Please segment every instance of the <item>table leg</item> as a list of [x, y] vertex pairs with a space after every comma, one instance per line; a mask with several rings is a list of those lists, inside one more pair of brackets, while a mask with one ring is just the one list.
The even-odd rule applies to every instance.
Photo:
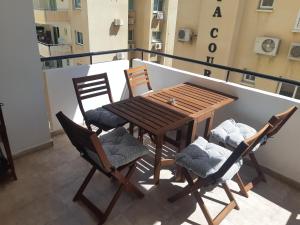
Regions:
[[212, 128], [213, 123], [214, 113], [212, 113], [211, 117], [209, 117], [206, 121], [205, 129], [204, 134], [204, 138], [208, 140], [210, 135], [210, 132]]
[[[187, 126], [183, 126], [180, 130], [180, 135], [179, 140], [178, 140], [180, 144], [179, 143], [178, 153], [182, 151], [182, 149], [183, 149], [187, 146], [188, 136]], [[176, 173], [175, 180], [178, 182], [184, 182], [185, 180], [182, 171], [182, 167], [176, 165]]]
[[164, 135], [159, 135], [161, 136], [157, 136], [156, 141], [155, 161], [154, 164], [154, 182], [157, 186], [159, 183], [160, 173], [161, 165], [161, 161], [162, 151]]
[[196, 120], [194, 120], [190, 122], [188, 126], [188, 134], [186, 138], [187, 138], [187, 142], [186, 145], [188, 145], [192, 143], [196, 138], [197, 128], [198, 124]]

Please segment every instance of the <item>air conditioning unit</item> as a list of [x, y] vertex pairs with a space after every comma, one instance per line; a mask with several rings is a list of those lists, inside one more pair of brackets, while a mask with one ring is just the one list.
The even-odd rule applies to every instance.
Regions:
[[114, 25], [116, 26], [120, 26], [124, 25], [124, 23], [122, 19], [114, 19]]
[[300, 43], [291, 43], [290, 49], [288, 54], [288, 58], [291, 60], [300, 61]]
[[128, 45], [129, 50], [130, 49], [134, 49], [135, 48], [135, 44], [131, 44], [133, 43], [129, 44]]
[[131, 25], [135, 24], [135, 18], [128, 18], [128, 24]]
[[178, 32], [178, 41], [186, 42], [190, 42], [192, 39], [192, 37], [193, 33], [191, 29], [185, 28], [181, 28]]
[[254, 49], [255, 53], [260, 54], [271, 56], [276, 56], [276, 54], [277, 54], [280, 42], [280, 40], [279, 38], [267, 37], [257, 37], [255, 43], [255, 47]]
[[123, 52], [118, 52], [116, 55], [117, 60], [121, 60], [125, 59], [125, 53]]
[[157, 13], [156, 11], [155, 18], [158, 20], [163, 20], [164, 18], [164, 13], [162, 11], [158, 11]]
[[155, 43], [154, 45], [154, 49], [159, 50], [163, 49], [162, 48], [162, 43]]

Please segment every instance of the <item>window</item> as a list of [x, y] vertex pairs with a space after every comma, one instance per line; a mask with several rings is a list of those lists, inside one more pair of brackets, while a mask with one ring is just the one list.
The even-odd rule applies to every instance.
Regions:
[[134, 5], [133, 0], [129, 0], [128, 5], [128, 9], [129, 11], [134, 10]]
[[274, 1], [275, 0], [260, 0], [259, 9], [267, 10], [271, 10], [273, 9]]
[[279, 87], [279, 89], [278, 93], [281, 95], [287, 96], [293, 98], [300, 99], [300, 87], [298, 86], [286, 83], [281, 83]]
[[83, 33], [81, 32], [75, 31], [75, 40], [76, 44], [81, 45], [83, 45]]
[[243, 74], [243, 82], [254, 83], [255, 83], [255, 76], [253, 75], [247, 74]]
[[156, 31], [152, 32], [152, 42], [161, 42], [161, 32], [159, 31]]
[[77, 9], [81, 9], [81, 0], [74, 0], [74, 8]]
[[128, 30], [128, 41], [134, 41], [134, 31], [132, 30]]
[[300, 32], [300, 10], [299, 10], [296, 20], [295, 24], [294, 29], [293, 31], [298, 32]]
[[163, 11], [163, 0], [154, 0], [153, 9], [154, 12], [161, 11]]

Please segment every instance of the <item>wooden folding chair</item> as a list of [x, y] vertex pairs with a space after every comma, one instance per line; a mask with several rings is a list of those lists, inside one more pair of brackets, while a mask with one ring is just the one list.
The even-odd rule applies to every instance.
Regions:
[[[258, 163], [256, 158], [255, 155], [255, 151], [251, 151], [247, 154], [249, 157], [251, 162], [255, 169], [257, 173], [256, 177], [246, 184], [243, 181], [239, 173], [236, 174], [235, 179], [237, 182], [239, 186], [242, 195], [246, 197], [249, 197], [248, 192], [250, 190], [258, 183], [261, 181], [266, 182], [266, 179], [262, 169]], [[286, 111], [282, 113], [277, 114], [271, 117], [269, 121], [269, 123], [273, 124], [273, 128], [269, 130], [265, 137], [265, 138], [262, 143], [259, 143], [254, 149], [258, 149], [259, 145], [265, 145], [268, 139], [273, 137], [282, 127], [292, 115], [296, 112], [297, 108], [296, 106], [293, 106]]]
[[96, 126], [98, 129], [95, 133], [100, 134], [102, 130], [107, 131], [117, 127], [123, 126], [127, 121], [120, 117], [105, 109], [101, 107], [91, 110], [85, 111], [83, 105], [82, 101], [88, 99], [104, 95], [107, 95], [112, 104], [113, 100], [108, 78], [106, 73], [103, 74], [87, 76], [72, 79], [79, 107], [85, 121], [86, 125], [88, 129], [92, 130], [92, 125]]
[[151, 93], [152, 89], [149, 78], [148, 73], [146, 66], [138, 66], [140, 67], [131, 68], [127, 70], [124, 70], [126, 80], [129, 92], [129, 96], [130, 98], [135, 96], [136, 94], [136, 88], [140, 86], [146, 86], [146, 87], [149, 93], [150, 91]]
[[[130, 182], [130, 179], [136, 167], [136, 161], [141, 157], [149, 153], [146, 147], [133, 137], [122, 127], [116, 129], [98, 138], [96, 133], [82, 127], [76, 124], [65, 116], [61, 111], [56, 116], [66, 133], [72, 143], [80, 153], [82, 157], [88, 161], [93, 166], [73, 199], [73, 201], [81, 200], [99, 219], [99, 224], [103, 224], [106, 220], [124, 189], [134, 193], [141, 199], [144, 195], [139, 189]], [[90, 181], [96, 170], [100, 171], [109, 178], [113, 177], [120, 184], [110, 203], [104, 212], [100, 211], [92, 202], [82, 194]], [[123, 173], [124, 169], [128, 172], [124, 175]]]
[[[234, 197], [226, 183], [226, 181], [231, 179], [241, 166], [242, 162], [242, 157], [249, 153], [261, 140], [267, 133], [271, 129], [273, 125], [268, 123], [254, 136], [244, 141], [232, 152], [229, 150], [215, 144], [207, 142], [204, 138], [200, 137], [183, 151], [176, 156], [176, 163], [182, 167], [185, 178], [187, 179], [188, 185], [179, 192], [168, 199], [168, 201], [173, 202], [189, 194], [193, 194], [203, 213], [209, 225], [219, 225], [225, 217], [234, 209], [240, 209]], [[220, 213], [214, 218], [212, 218], [198, 190], [199, 189], [211, 186], [215, 186], [219, 183], [221, 183], [230, 201]], [[195, 182], [189, 172], [191, 170], [197, 177]], [[214, 155], [216, 149], [218, 153]], [[223, 154], [224, 158], [220, 156]], [[208, 160], [211, 160], [209, 164]]]

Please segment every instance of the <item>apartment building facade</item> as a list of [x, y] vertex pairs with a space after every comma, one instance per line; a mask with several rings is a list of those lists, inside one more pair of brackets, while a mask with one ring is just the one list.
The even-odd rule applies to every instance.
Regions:
[[[300, 2], [296, 0], [283, 1], [279, 0], [233, 0], [229, 1], [221, 0], [179, 0], [174, 48], [174, 54], [207, 62], [229, 66], [246, 70], [253, 71], [299, 81], [300, 77]], [[253, 77], [247, 74], [239, 75], [241, 74], [230, 73], [229, 78], [230, 81], [300, 99], [300, 87]], [[178, 61], [174, 61], [173, 66], [179, 68], [202, 74], [224, 80], [227, 75], [227, 71]]]
[[[177, 10], [178, 0], [129, 0], [128, 39], [129, 47], [137, 47], [151, 50], [155, 51], [164, 52], [169, 54], [173, 54], [174, 46], [176, 23]], [[168, 59], [163, 58], [155, 54], [145, 54], [145, 59], [150, 61], [167, 65], [171, 65], [173, 63]], [[132, 54], [131, 57], [132, 58], [136, 55]]]
[[[89, 0], [34, 0], [34, 13], [40, 52], [41, 56], [51, 56], [82, 53], [87, 52], [93, 52], [117, 49], [127, 48], [128, 38], [128, 0], [109, 1]], [[64, 66], [70, 64], [86, 64], [90, 62], [90, 58], [78, 58], [69, 61], [55, 62], [56, 66]], [[105, 61], [126, 58], [125, 54], [114, 55], [96, 56], [92, 58], [93, 62]]]

